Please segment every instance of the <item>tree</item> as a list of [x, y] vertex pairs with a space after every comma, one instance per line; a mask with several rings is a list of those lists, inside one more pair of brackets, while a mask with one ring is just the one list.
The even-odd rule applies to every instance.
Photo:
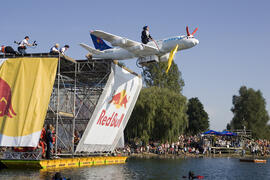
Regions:
[[203, 104], [199, 101], [198, 97], [189, 99], [187, 112], [189, 125], [188, 126], [187, 132], [191, 134], [197, 134], [202, 132], [208, 129], [209, 127], [209, 118], [207, 113], [204, 109]]
[[231, 130], [231, 124], [229, 123], [227, 123], [226, 130]]
[[155, 141], [168, 142], [176, 141], [181, 133], [184, 131], [187, 126], [187, 114], [186, 116], [187, 104], [186, 106], [187, 101], [185, 97], [179, 93], [176, 93], [166, 88], [151, 87], [142, 89], [130, 119], [125, 130], [125, 136], [128, 141], [132, 141], [133, 139], [138, 138], [146, 143], [150, 140]]
[[247, 87], [243, 86], [242, 86], [239, 91], [239, 96], [235, 95], [232, 97], [233, 106], [231, 110], [232, 111], [234, 115], [232, 121], [231, 120], [231, 125], [233, 129], [241, 129], [245, 128], [252, 131], [253, 136], [259, 138], [264, 138], [269, 130], [268, 131], [269, 127], [268, 128], [267, 123], [269, 120], [269, 116], [267, 111], [266, 110], [266, 104], [265, 99], [264, 99], [260, 90], [256, 91], [255, 90], [251, 88], [247, 89]]
[[156, 64], [151, 64], [144, 69], [143, 77], [147, 87], [156, 86], [162, 88], [167, 88], [175, 92], [179, 93], [181, 92], [183, 87], [184, 87], [184, 81], [181, 77], [181, 73], [178, 69], [177, 65], [173, 62], [172, 61], [172, 65], [168, 73], [166, 73], [167, 66], [167, 62], [160, 62]]

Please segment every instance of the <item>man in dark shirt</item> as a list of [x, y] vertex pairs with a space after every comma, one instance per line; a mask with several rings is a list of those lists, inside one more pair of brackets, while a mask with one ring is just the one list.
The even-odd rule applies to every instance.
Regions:
[[147, 44], [150, 40], [153, 40], [149, 32], [149, 27], [148, 26], [144, 26], [143, 29], [141, 36], [141, 40], [143, 44]]
[[46, 136], [46, 142], [47, 146], [46, 157], [47, 159], [51, 159], [51, 151], [53, 147], [53, 134], [52, 132], [53, 126], [50, 124], [47, 125]]

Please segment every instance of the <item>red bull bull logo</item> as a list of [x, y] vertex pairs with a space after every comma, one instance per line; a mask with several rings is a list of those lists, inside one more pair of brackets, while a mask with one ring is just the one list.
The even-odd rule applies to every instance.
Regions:
[[9, 85], [6, 81], [1, 78], [0, 79], [0, 117], [7, 116], [11, 118], [12, 118], [17, 115], [16, 114], [12, 106], [12, 104], [11, 100], [12, 96], [11, 89]]
[[113, 103], [117, 109], [123, 106], [125, 109], [128, 102], [129, 97], [128, 99], [127, 97], [126, 90], [122, 90], [122, 91], [112, 96], [112, 98], [109, 102], [109, 103]]

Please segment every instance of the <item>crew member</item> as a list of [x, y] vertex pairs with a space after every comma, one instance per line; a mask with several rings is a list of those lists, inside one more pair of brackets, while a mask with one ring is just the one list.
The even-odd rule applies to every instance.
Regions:
[[50, 53], [53, 54], [58, 54], [59, 52], [59, 44], [57, 43], [50, 49]]
[[19, 54], [10, 46], [6, 46], [2, 45], [1, 47], [1, 51], [3, 54], [7, 54], [5, 53], [14, 55]]
[[53, 147], [53, 133], [52, 135], [53, 126], [50, 124], [47, 125], [46, 136], [46, 142], [47, 146], [46, 157], [47, 159], [51, 159], [51, 150]]
[[18, 50], [20, 54], [24, 55], [25, 53], [26, 55], [26, 51], [24, 50], [26, 50], [26, 46], [34, 46], [27, 41], [29, 41], [29, 37], [27, 35], [19, 44]]
[[153, 40], [149, 32], [149, 27], [148, 26], [144, 26], [143, 29], [141, 36], [141, 40], [143, 44], [147, 44], [150, 40]]
[[69, 47], [69, 45], [66, 45], [60, 49], [60, 54], [61, 52], [64, 56], [65, 52], [66, 51], [67, 51]]

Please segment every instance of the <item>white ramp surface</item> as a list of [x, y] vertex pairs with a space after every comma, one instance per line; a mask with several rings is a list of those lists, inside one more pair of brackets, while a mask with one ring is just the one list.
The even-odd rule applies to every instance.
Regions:
[[84, 151], [85, 152], [94, 152], [113, 151], [120, 139], [132, 112], [142, 87], [142, 79], [135, 75], [118, 66], [113, 64], [111, 73], [108, 80], [92, 116], [80, 141], [76, 149], [76, 152]]

